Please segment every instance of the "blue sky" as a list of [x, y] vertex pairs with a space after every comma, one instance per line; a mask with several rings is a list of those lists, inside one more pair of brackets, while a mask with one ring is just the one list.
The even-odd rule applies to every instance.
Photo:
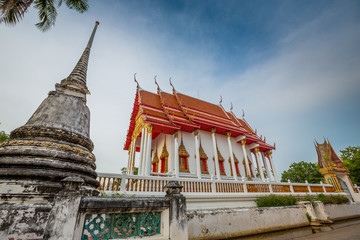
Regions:
[[273, 155], [279, 177], [292, 162], [305, 161], [315, 162], [317, 158], [313, 143], [314, 139], [322, 141], [323, 136], [328, 137], [337, 152], [345, 147], [359, 145], [360, 139], [360, 46], [360, 1], [144, 1], [98, 1], [90, 1], [90, 10], [82, 15], [61, 6], [56, 24], [50, 31], [43, 33], [36, 29], [37, 13], [32, 8], [17, 27], [0, 26], [0, 113], [0, 130], [10, 131], [24, 124], [56, 83], [67, 77], [81, 55], [96, 20], [100, 22], [91, 53], [88, 74], [88, 86], [91, 92], [88, 102], [91, 112], [91, 137], [94, 142], [98, 171], [117, 172], [126, 165], [127, 153], [122, 150], [135, 93], [135, 85], [132, 80], [135, 71], [142, 88], [155, 92], [154, 76], [158, 74], [158, 82], [163, 90], [171, 91], [168, 80], [171, 76], [178, 91], [217, 104], [222, 94], [224, 107], [229, 110], [231, 101], [234, 106], [234, 112], [240, 117], [244, 108], [247, 121], [271, 142], [276, 142], [277, 149]]

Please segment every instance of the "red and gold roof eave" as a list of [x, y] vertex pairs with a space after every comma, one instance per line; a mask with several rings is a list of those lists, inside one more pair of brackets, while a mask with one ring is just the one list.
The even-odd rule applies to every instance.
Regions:
[[139, 90], [137, 89], [135, 97], [135, 99], [132, 112], [130, 119], [129, 130], [128, 128], [126, 140], [124, 146], [124, 150], [128, 150], [131, 142], [131, 137], [132, 135], [136, 124], [135, 120], [137, 115], [139, 111], [140, 104], [139, 103]]
[[[226, 135], [229, 130], [231, 133], [232, 137], [236, 137], [240, 135], [245, 135], [247, 144], [255, 143], [259, 144], [260, 151], [270, 150], [271, 149], [276, 149], [262, 140], [256, 135], [245, 119], [239, 120], [232, 112], [227, 114], [223, 108], [222, 112], [226, 117], [219, 116], [189, 107], [181, 104], [177, 96], [176, 92], [174, 93], [176, 101], [178, 101], [178, 106], [168, 106], [164, 103], [161, 102], [162, 109], [158, 109], [155, 105], [151, 106], [141, 102], [140, 90], [138, 90], [136, 94], [133, 110], [130, 121], [130, 124], [124, 149], [128, 150], [136, 123], [136, 116], [138, 115], [139, 109], [143, 110], [140, 116], [145, 122], [153, 125], [153, 133], [152, 138], [155, 138], [159, 133], [172, 134], [177, 130], [189, 132], [193, 132], [194, 130], [199, 129], [206, 131], [210, 131], [214, 128], [216, 128], [216, 133]], [[155, 95], [155, 94], [148, 92], [146, 93]], [[188, 112], [193, 112], [192, 116]]]

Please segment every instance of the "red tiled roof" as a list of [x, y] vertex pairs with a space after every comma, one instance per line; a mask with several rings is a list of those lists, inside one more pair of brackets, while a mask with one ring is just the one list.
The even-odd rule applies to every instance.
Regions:
[[220, 106], [210, 103], [206, 102], [202, 100], [198, 99], [179, 93], [177, 93], [177, 94], [182, 105], [189, 107], [193, 109], [208, 113], [213, 115], [227, 119], [227, 117], [224, 113]]
[[140, 94], [141, 104], [144, 105], [152, 107], [159, 109], [162, 109], [162, 106], [158, 95], [144, 90], [140, 90], [139, 92]]
[[247, 142], [258, 142], [261, 150], [274, 149], [274, 147], [266, 143], [258, 137], [248, 123], [243, 119], [239, 119], [231, 112], [226, 112], [221, 105], [217, 105], [173, 91], [173, 95], [159, 90], [157, 94], [142, 90], [138, 90], [136, 96], [127, 137], [124, 149], [127, 150], [129, 147], [133, 130], [135, 126], [135, 118], [140, 110], [144, 121], [156, 125], [153, 129], [153, 136], [157, 136], [161, 132], [166, 132], [172, 134], [175, 130], [188, 131], [190, 132], [196, 129], [201, 129], [206, 131], [210, 131], [212, 127], [216, 127], [218, 134], [226, 134], [226, 131], [231, 131], [234, 137], [244, 134], [247, 138]]

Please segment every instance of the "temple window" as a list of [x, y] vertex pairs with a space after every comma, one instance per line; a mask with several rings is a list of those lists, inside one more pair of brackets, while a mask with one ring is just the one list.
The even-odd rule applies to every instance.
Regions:
[[166, 147], [166, 142], [165, 140], [164, 144], [160, 158], [161, 164], [161, 173], [167, 173], [168, 171], [168, 159], [169, 155]]
[[200, 155], [200, 160], [201, 172], [202, 174], [206, 174], [210, 173], [208, 171], [207, 161], [208, 157], [204, 151], [202, 147], [201, 142], [200, 143], [199, 151]]
[[159, 161], [157, 149], [156, 147], [156, 151], [155, 151], [152, 163], [152, 172], [158, 172]]
[[220, 152], [218, 148], [217, 147], [218, 161], [219, 163], [220, 175], [226, 175], [224, 167], [224, 159]]
[[183, 139], [181, 139], [181, 141], [178, 152], [179, 156], [179, 171], [182, 172], [189, 172], [188, 162], [189, 154], [186, 149], [183, 143]]
[[[252, 178], [254, 178], [254, 176], [252, 168], [252, 163], [250, 159], [249, 158], [248, 156], [248, 160], [250, 172]], [[243, 160], [243, 164], [245, 171], [246, 177], [249, 177], [247, 173], [246, 168], [245, 157]]]
[[[239, 169], [239, 161], [236, 157], [235, 154], [233, 154], [234, 160], [235, 165], [236, 173], [237, 176], [241, 176]], [[233, 177], [233, 171], [231, 162], [231, 158], [229, 158], [229, 162], [231, 170], [231, 174]]]

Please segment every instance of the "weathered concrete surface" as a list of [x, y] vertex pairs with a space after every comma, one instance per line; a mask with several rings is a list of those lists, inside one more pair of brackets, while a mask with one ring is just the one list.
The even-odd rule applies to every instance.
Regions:
[[206, 240], [215, 239], [220, 239], [243, 236], [247, 235], [267, 232], [298, 227], [307, 226], [310, 224], [306, 216], [306, 209], [302, 206], [292, 206], [288, 207], [258, 208], [225, 210], [197, 211], [192, 211], [188, 212], [188, 217], [189, 239], [199, 240], [202, 239]]
[[19, 205], [7, 204], [0, 204], [0, 239], [43, 239], [44, 232], [48, 219], [52, 205], [40, 205], [28, 204], [24, 205], [18, 204]]
[[61, 129], [76, 133], [84, 136], [89, 138], [90, 124], [90, 113], [89, 109], [83, 101], [83, 98], [66, 94], [60, 93], [55, 91], [51, 91], [46, 99], [42, 102], [38, 108], [25, 125], [26, 126], [42, 126], [44, 127]]
[[74, 234], [76, 220], [78, 213], [81, 196], [79, 189], [84, 182], [84, 180], [78, 177], [69, 177], [62, 180], [62, 183], [64, 187], [62, 191], [55, 197], [54, 204], [50, 212], [49, 218], [44, 235], [44, 239], [57, 240], [63, 240], [72, 239]]
[[80, 207], [80, 211], [84, 211], [94, 213], [103, 212], [101, 213], [112, 212], [132, 212], [137, 211], [140, 209], [146, 209], [149, 211], [168, 208], [170, 203], [169, 199], [163, 198], [165, 197], [150, 198], [126, 197], [83, 197], [81, 201]]
[[188, 225], [186, 209], [186, 198], [180, 193], [182, 186], [176, 181], [170, 181], [165, 187], [166, 194], [165, 198], [169, 199], [170, 203], [169, 216], [170, 227], [169, 225], [170, 237], [171, 240], [179, 240], [188, 239]]

